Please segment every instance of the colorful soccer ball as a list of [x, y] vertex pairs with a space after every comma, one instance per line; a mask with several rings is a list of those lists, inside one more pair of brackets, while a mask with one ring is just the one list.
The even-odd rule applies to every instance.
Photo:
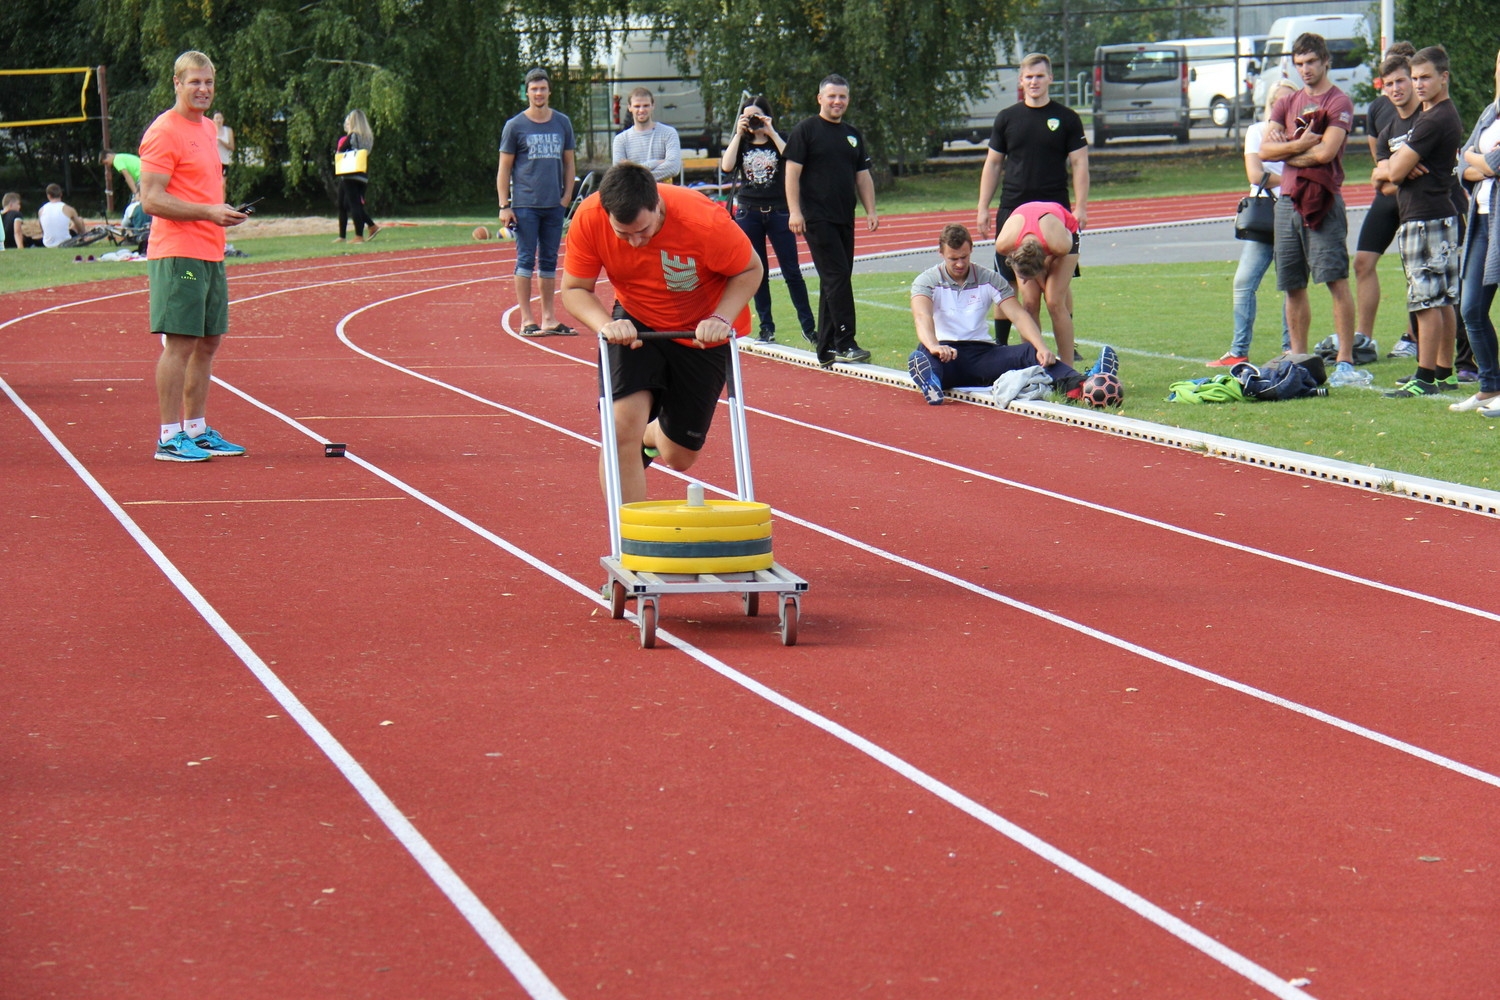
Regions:
[[1116, 375], [1105, 372], [1099, 372], [1086, 378], [1081, 387], [1081, 399], [1085, 404], [1100, 409], [1121, 406], [1123, 399], [1123, 386]]

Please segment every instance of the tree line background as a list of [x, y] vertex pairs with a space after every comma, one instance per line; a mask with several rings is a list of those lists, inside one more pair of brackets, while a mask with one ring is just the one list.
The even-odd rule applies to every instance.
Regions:
[[[7, 39], [6, 68], [107, 65], [112, 143], [120, 150], [134, 150], [147, 123], [172, 103], [171, 65], [179, 52], [194, 47], [211, 55], [219, 73], [217, 108], [235, 130], [242, 161], [230, 173], [230, 198], [265, 195], [311, 204], [333, 197], [332, 150], [350, 108], [364, 108], [377, 134], [371, 193], [385, 208], [478, 200], [491, 192], [502, 123], [525, 106], [521, 80], [529, 66], [544, 65], [553, 73], [553, 104], [579, 122], [589, 120], [598, 66], [607, 62], [612, 36], [627, 22], [655, 24], [684, 69], [691, 63], [716, 121], [731, 121], [743, 91], [770, 96], [787, 124], [814, 112], [817, 81], [832, 71], [849, 78], [854, 98], [848, 119], [864, 130], [877, 163], [915, 167], [926, 157], [931, 136], [983, 86], [1000, 52], [1049, 51], [1061, 77], [1064, 51], [1075, 71], [1091, 64], [1094, 45], [1219, 33], [1213, 8], [1171, 0], [867, 0], [538, 0], [523, 6], [507, 0], [8, 0], [0, 6], [0, 37]], [[1455, 101], [1467, 122], [1493, 97], [1496, 30], [1478, 30], [1470, 0], [1399, 0], [1398, 34], [1420, 45], [1443, 38], [1453, 58]], [[66, 177], [74, 190], [102, 190], [99, 122], [0, 131], [0, 168], [12, 183], [35, 188]], [[0, 121], [47, 117], [78, 105], [78, 77], [0, 77]]]

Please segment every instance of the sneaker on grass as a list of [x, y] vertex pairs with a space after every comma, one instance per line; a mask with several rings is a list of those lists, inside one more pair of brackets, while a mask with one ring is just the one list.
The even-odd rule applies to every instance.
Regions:
[[1409, 358], [1418, 356], [1418, 348], [1416, 342], [1403, 338], [1398, 340], [1391, 350], [1387, 355], [1388, 358]]
[[1238, 356], [1231, 353], [1226, 353], [1218, 359], [1207, 363], [1206, 367], [1224, 367], [1231, 368], [1238, 364], [1248, 362], [1248, 356]]
[[1119, 361], [1116, 350], [1110, 345], [1101, 346], [1100, 356], [1085, 374], [1086, 377], [1101, 373], [1105, 373], [1118, 376], [1119, 366]]
[[203, 432], [193, 439], [193, 444], [210, 455], [227, 457], [240, 456], [246, 454], [246, 449], [242, 446], [228, 442], [212, 427], [208, 427]]
[[1416, 378], [1412, 378], [1403, 385], [1395, 390], [1384, 393], [1386, 398], [1401, 399], [1406, 398], [1441, 395], [1441, 391], [1434, 382], [1427, 381]]
[[944, 400], [944, 392], [939, 378], [933, 368], [930, 357], [926, 351], [916, 349], [908, 356], [908, 371], [913, 381], [930, 405], [941, 405]]
[[212, 457], [211, 453], [201, 448], [183, 431], [179, 431], [165, 442], [159, 442], [156, 448], [154, 458], [159, 461], [190, 462], [207, 461]]

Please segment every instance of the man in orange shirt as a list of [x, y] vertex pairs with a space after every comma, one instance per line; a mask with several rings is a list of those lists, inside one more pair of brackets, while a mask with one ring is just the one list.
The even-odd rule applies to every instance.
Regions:
[[224, 440], [206, 421], [206, 404], [214, 357], [228, 326], [228, 294], [224, 263], [225, 229], [245, 221], [247, 215], [224, 202], [223, 179], [217, 152], [217, 135], [213, 122], [205, 116], [215, 97], [215, 71], [212, 62], [202, 52], [188, 51], [178, 56], [172, 72], [176, 103], [150, 124], [141, 142], [140, 202], [144, 210], [154, 218], [148, 256], [151, 331], [162, 336], [163, 348], [155, 373], [162, 427], [154, 458], [165, 461], [190, 462], [245, 454], [245, 448]]
[[[562, 296], [564, 306], [574, 318], [606, 338], [613, 380], [616, 435], [623, 503], [646, 499], [645, 467], [656, 457], [673, 470], [684, 471], [694, 463], [704, 443], [726, 375], [728, 337], [749, 333], [748, 302], [760, 285], [763, 268], [748, 239], [723, 208], [696, 191], [657, 183], [649, 169], [624, 161], [606, 171], [598, 191], [579, 207], [570, 229]], [[636, 334], [640, 330], [692, 331], [692, 339], [641, 341]], [[601, 272], [606, 274], [617, 299], [612, 315], [594, 291]]]

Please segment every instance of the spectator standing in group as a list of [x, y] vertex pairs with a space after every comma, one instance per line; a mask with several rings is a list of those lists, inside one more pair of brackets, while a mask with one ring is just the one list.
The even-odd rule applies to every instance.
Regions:
[[1462, 247], [1460, 220], [1452, 200], [1451, 185], [1459, 148], [1464, 140], [1462, 122], [1449, 97], [1449, 59], [1443, 46], [1429, 46], [1418, 51], [1409, 61], [1414, 92], [1421, 104], [1421, 112], [1399, 146], [1392, 146], [1371, 175], [1377, 183], [1395, 185], [1400, 220], [1397, 241], [1408, 283], [1407, 307], [1415, 316], [1419, 353], [1415, 375], [1387, 397], [1408, 398], [1459, 388], [1453, 368], [1456, 342], [1456, 307], [1459, 295]]
[[48, 201], [38, 210], [38, 219], [42, 232], [42, 242], [45, 247], [58, 247], [77, 235], [81, 235], [87, 228], [85, 221], [74, 208], [64, 202], [62, 188], [55, 182], [46, 187], [45, 191]]
[[[1085, 378], [1046, 346], [1034, 317], [1023, 307], [1004, 278], [996, 272], [972, 263], [972, 236], [965, 227], [952, 223], [941, 231], [938, 248], [942, 261], [918, 275], [911, 287], [911, 308], [919, 346], [908, 357], [908, 372], [930, 405], [941, 405], [945, 389], [989, 385], [1008, 372], [1041, 366], [1052, 381], [1052, 391], [1065, 394], [1076, 391]], [[1021, 333], [1022, 345], [999, 345], [991, 338], [990, 321], [992, 313], [1006, 315]], [[1101, 363], [1117, 374], [1118, 363], [1113, 350], [1105, 347]]]
[[[677, 472], [691, 468], [703, 447], [727, 376], [728, 338], [748, 332], [747, 305], [759, 284], [763, 270], [747, 239], [719, 205], [694, 190], [657, 183], [646, 168], [628, 161], [608, 168], [597, 192], [582, 203], [572, 224], [563, 288], [564, 305], [579, 322], [602, 335], [609, 344], [599, 363], [610, 365], [622, 502], [646, 500], [645, 468], [656, 459]], [[636, 334], [641, 330], [690, 332], [688, 338], [640, 340]], [[600, 275], [607, 275], [615, 302], [611, 311], [595, 292]]]
[[861, 132], [843, 120], [850, 101], [850, 87], [843, 77], [832, 73], [821, 82], [817, 94], [819, 113], [800, 122], [793, 129], [783, 150], [789, 225], [791, 231], [804, 237], [820, 280], [820, 302], [816, 351], [819, 364], [828, 368], [836, 362], [859, 363], [870, 361], [871, 354], [856, 343], [857, 321], [852, 283], [855, 243], [853, 218], [856, 198], [864, 207], [868, 232], [879, 227], [870, 157]]
[[[524, 77], [528, 108], [506, 121], [501, 136], [497, 182], [500, 224], [515, 227], [517, 248], [514, 285], [522, 323], [521, 336], [574, 335], [575, 331], [557, 321], [554, 306], [558, 253], [567, 208], [572, 196], [575, 165], [575, 141], [572, 123], [566, 115], [550, 107], [550, 77], [544, 69], [534, 68]], [[532, 305], [532, 277], [537, 277], [540, 294], [540, 323]]]
[[219, 161], [221, 165], [221, 173], [227, 176], [227, 170], [232, 160], [235, 150], [235, 138], [233, 130], [225, 124], [222, 112], [215, 111], [212, 119], [215, 126]]
[[178, 57], [173, 70], [174, 106], [157, 117], [146, 130], [141, 146], [141, 204], [155, 219], [148, 252], [150, 330], [163, 341], [155, 376], [161, 424], [156, 460], [197, 463], [218, 456], [242, 456], [247, 449], [227, 441], [207, 423], [206, 408], [214, 360], [228, 326], [228, 289], [224, 262], [225, 228], [244, 222], [247, 216], [224, 202], [222, 174], [214, 146], [214, 127], [206, 115], [214, 100], [216, 79], [213, 63], [202, 52], [188, 51]]
[[632, 120], [631, 126], [616, 135], [612, 143], [613, 162], [631, 161], [646, 167], [657, 181], [675, 182], [681, 175], [682, 165], [680, 138], [676, 129], [653, 120], [654, 110], [654, 96], [649, 88], [642, 86], [631, 91], [628, 100], [628, 110]]
[[[1207, 363], [1209, 367], [1230, 367], [1248, 360], [1258, 308], [1257, 294], [1264, 275], [1273, 260], [1274, 243], [1245, 238], [1241, 243], [1241, 257], [1233, 280], [1232, 309], [1234, 331], [1229, 351], [1218, 359]], [[1258, 193], [1263, 181], [1265, 191], [1274, 195], [1280, 188], [1282, 163], [1261, 158], [1261, 149], [1268, 120], [1264, 118], [1250, 126], [1246, 131], [1244, 142], [1244, 163], [1252, 197]], [[1298, 89], [1285, 79], [1277, 82], [1267, 96], [1266, 116], [1281, 97]], [[1284, 305], [1282, 310], [1283, 328], [1282, 351], [1289, 349], [1289, 335]]]
[[790, 228], [786, 195], [784, 150], [786, 143], [776, 130], [769, 102], [760, 95], [745, 104], [718, 166], [724, 174], [738, 173], [741, 183], [736, 198], [735, 220], [755, 249], [765, 272], [754, 299], [759, 321], [758, 340], [767, 344], [775, 341], [775, 325], [772, 313], [767, 242], [772, 245], [804, 338], [816, 348], [816, 325], [798, 257], [797, 238]]
[[1467, 400], [1449, 405], [1456, 412], [1478, 411], [1488, 418], [1500, 417], [1500, 345], [1491, 313], [1500, 279], [1500, 183], [1495, 179], [1500, 172], [1500, 53], [1497, 53], [1495, 68], [1495, 100], [1484, 108], [1462, 152], [1463, 181], [1472, 187], [1467, 217], [1467, 234], [1461, 280], [1461, 312], [1478, 369], [1479, 391]]
[[41, 241], [25, 234], [23, 226], [22, 198], [18, 192], [7, 192], [0, 200], [0, 225], [3, 225], [3, 246], [6, 250], [41, 247]]
[[[345, 242], [348, 223], [352, 219], [355, 229], [354, 243], [364, 243], [366, 227], [371, 241], [378, 235], [380, 228], [369, 214], [366, 205], [366, 193], [368, 182], [367, 169], [337, 175], [339, 186], [339, 235], [335, 242]], [[337, 141], [336, 154], [361, 151], [366, 152], [366, 167], [369, 153], [373, 150], [373, 131], [365, 114], [359, 109], [353, 109], [346, 117], [344, 124], [345, 134]]]
[[[1393, 242], [1399, 219], [1395, 196], [1384, 193], [1376, 183], [1374, 197], [1361, 226], [1354, 259], [1356, 310], [1356, 335], [1362, 333], [1373, 338], [1381, 293], [1377, 264]], [[1367, 109], [1367, 139], [1372, 162], [1379, 161], [1378, 142], [1383, 132], [1393, 128], [1392, 139], [1404, 136], [1420, 106], [1411, 87], [1409, 59], [1416, 51], [1412, 43], [1403, 41], [1391, 45], [1380, 67], [1381, 91]], [[1393, 345], [1388, 357], [1416, 357], [1415, 339], [1404, 336]]]
[[1351, 100], [1328, 76], [1332, 60], [1324, 37], [1306, 32], [1296, 38], [1291, 55], [1304, 87], [1275, 102], [1261, 149], [1262, 158], [1283, 162], [1282, 192], [1275, 209], [1276, 228], [1274, 250], [1278, 290], [1284, 293], [1292, 353], [1306, 353], [1311, 322], [1308, 281], [1328, 286], [1333, 305], [1333, 324], [1338, 346], [1335, 369], [1328, 377], [1329, 386], [1364, 384], [1369, 376], [1353, 367], [1354, 303], [1350, 289], [1346, 213], [1341, 191], [1344, 178], [1343, 149], [1355, 115]]
[[[1002, 228], [1009, 217], [1020, 205], [1031, 202], [1054, 202], [1072, 211], [1081, 232], [1087, 225], [1090, 179], [1086, 136], [1078, 113], [1050, 97], [1053, 74], [1049, 56], [1035, 52], [1022, 58], [1020, 69], [1022, 100], [1005, 108], [995, 117], [980, 180], [976, 228], [981, 239]], [[994, 268], [1013, 284], [1017, 276], [998, 251]], [[1011, 321], [1002, 318], [995, 324], [996, 342], [1008, 343]], [[1073, 341], [1071, 292], [1061, 311], [1068, 315], [1066, 339]], [[1079, 248], [1076, 238], [1070, 259], [1060, 265], [1077, 273]], [[998, 187], [1002, 193], [993, 231], [989, 208]], [[1071, 179], [1073, 199], [1068, 196]]]

